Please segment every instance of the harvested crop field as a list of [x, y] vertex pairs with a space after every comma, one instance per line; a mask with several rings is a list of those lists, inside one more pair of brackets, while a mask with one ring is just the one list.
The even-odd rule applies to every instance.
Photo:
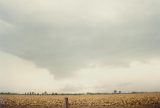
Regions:
[[68, 97], [69, 101], [69, 108], [160, 108], [160, 93], [145, 93], [143, 94], [120, 94], [102, 95], [76, 95], [58, 96], [60, 95], [54, 96], [50, 95], [44, 96], [45, 95], [39, 96], [41, 95], [36, 96], [30, 95], [0, 95], [0, 108], [64, 108], [64, 97]]

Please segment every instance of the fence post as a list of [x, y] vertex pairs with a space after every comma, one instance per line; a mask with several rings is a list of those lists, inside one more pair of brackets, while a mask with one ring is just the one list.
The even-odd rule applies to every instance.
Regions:
[[68, 97], [65, 97], [64, 100], [65, 101], [64, 104], [64, 108], [68, 108]]

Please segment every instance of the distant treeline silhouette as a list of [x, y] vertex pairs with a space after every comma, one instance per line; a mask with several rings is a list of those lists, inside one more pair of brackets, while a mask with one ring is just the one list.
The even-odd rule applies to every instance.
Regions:
[[115, 90], [111, 93], [106, 93], [108, 92], [104, 93], [100, 92], [94, 93], [90, 92], [84, 93], [58, 93], [54, 92], [52, 93], [48, 93], [47, 91], [40, 93], [33, 92], [19, 93], [5, 92], [0, 92], [0, 95], [102, 95], [117, 94], [134, 94], [143, 93], [147, 93], [145, 92], [127, 92], [127, 93], [120, 91]]

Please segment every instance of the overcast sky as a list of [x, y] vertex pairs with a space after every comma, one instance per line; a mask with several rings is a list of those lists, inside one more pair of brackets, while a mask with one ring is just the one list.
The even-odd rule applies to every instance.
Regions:
[[116, 89], [124, 91], [160, 91], [160, 41], [160, 0], [0, 0], [0, 91], [23, 92], [31, 91], [40, 92], [44, 91], [55, 92], [110, 92]]

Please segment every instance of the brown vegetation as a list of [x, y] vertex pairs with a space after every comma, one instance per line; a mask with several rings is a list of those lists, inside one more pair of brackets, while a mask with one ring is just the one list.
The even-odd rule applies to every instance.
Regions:
[[[145, 93], [143, 94], [121, 94], [103, 95], [73, 95], [67, 96], [69, 99], [69, 108], [160, 108], [160, 93]], [[25, 95], [0, 95], [0, 108], [42, 108], [63, 108], [64, 106], [64, 97], [66, 96], [58, 96], [60, 95], [54, 96], [49, 95], [45, 96], [37, 96], [31, 95], [33, 96]]]

